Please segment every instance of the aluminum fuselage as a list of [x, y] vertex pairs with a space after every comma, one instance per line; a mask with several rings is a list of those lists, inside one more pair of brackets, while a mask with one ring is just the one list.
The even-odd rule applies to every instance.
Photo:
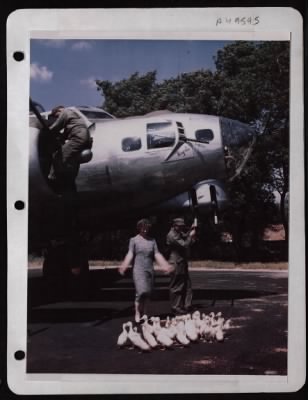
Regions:
[[[139, 211], [157, 206], [161, 203], [189, 190], [202, 181], [210, 180], [225, 181], [226, 171], [224, 156], [224, 140], [221, 130], [219, 117], [206, 115], [189, 114], [163, 113], [158, 115], [108, 120], [97, 122], [91, 132], [93, 139], [93, 157], [91, 161], [81, 165], [76, 182], [80, 222], [89, 227], [96, 224], [103, 224], [104, 220], [126, 217]], [[40, 137], [43, 133], [38, 128], [32, 127], [30, 131], [29, 199], [29, 225], [49, 225], [53, 231], [57, 231], [61, 225], [63, 208], [62, 201], [51, 188], [42, 167], [42, 156], [40, 148]], [[150, 147], [149, 140], [150, 127], [168, 124], [168, 135], [172, 135], [172, 142], [158, 147]], [[204, 130], [212, 130], [212, 136], [207, 143], [190, 142], [189, 139], [196, 140], [196, 132], [204, 132]], [[125, 149], [124, 144], [131, 137], [138, 142], [137, 148], [132, 150]], [[187, 138], [178, 146], [183, 137]]]

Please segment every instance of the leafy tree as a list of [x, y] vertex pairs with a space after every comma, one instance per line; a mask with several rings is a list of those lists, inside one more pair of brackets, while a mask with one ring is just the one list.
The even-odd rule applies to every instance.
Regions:
[[[262, 233], [265, 225], [270, 221], [268, 210], [272, 210], [272, 206], [274, 199], [272, 194], [275, 189], [281, 194], [282, 206], [288, 189], [289, 135], [289, 44], [285, 42], [264, 42], [260, 43], [242, 42], [236, 42], [219, 51], [216, 58], [217, 76], [223, 83], [219, 103], [218, 111], [227, 116], [249, 123], [255, 127], [259, 133], [258, 144], [250, 160], [250, 168], [246, 168], [240, 179], [232, 183], [231, 192], [235, 209], [241, 205], [247, 218], [254, 227], [255, 239], [256, 241], [257, 232]], [[281, 216], [285, 227], [286, 235], [288, 231], [284, 213], [281, 207]], [[233, 208], [233, 215], [238, 215]], [[233, 226], [242, 226], [238, 223]], [[250, 201], [247, 196], [251, 197]]]
[[156, 89], [156, 71], [152, 71], [142, 76], [140, 76], [138, 72], [134, 73], [129, 79], [122, 80], [113, 84], [109, 81], [96, 81], [99, 90], [103, 93], [105, 100], [103, 107], [112, 114], [118, 117], [126, 117], [134, 115], [143, 115], [153, 110], [153, 95]]

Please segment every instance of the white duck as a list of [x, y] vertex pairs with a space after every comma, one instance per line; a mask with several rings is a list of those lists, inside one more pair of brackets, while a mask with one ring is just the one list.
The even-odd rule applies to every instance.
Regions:
[[201, 319], [201, 315], [199, 311], [195, 311], [192, 315], [192, 319], [195, 325], [196, 329], [199, 335], [201, 332], [201, 327], [202, 323]]
[[220, 327], [222, 330], [224, 325], [225, 319], [226, 318], [223, 318], [221, 313], [218, 313], [216, 316], [215, 322], [216, 320], [216, 325]]
[[204, 337], [204, 333], [206, 326], [206, 317], [208, 320], [208, 318], [203, 312], [200, 320], [199, 336], [202, 338]]
[[170, 326], [168, 328], [168, 334], [171, 339], [175, 339], [177, 334], [177, 323], [175, 318], [172, 318], [171, 322], [170, 320]]
[[192, 319], [200, 319], [201, 317], [200, 311], [196, 310], [197, 311], [194, 311], [192, 315]]
[[148, 331], [149, 331], [152, 335], [154, 331], [153, 324], [153, 323], [151, 319], [149, 319], [147, 315], [143, 315], [140, 320], [141, 324], [146, 326]]
[[212, 319], [211, 330], [211, 335], [212, 339], [217, 340], [215, 341], [222, 342], [224, 339], [224, 331], [223, 333], [224, 318], [222, 318], [222, 315], [223, 314], [219, 313]]
[[155, 334], [157, 340], [163, 347], [167, 347], [169, 348], [173, 345], [173, 341], [170, 337], [168, 331], [169, 330], [164, 327], [161, 327], [160, 322], [160, 318], [158, 317], [154, 317], [153, 325], [154, 329], [154, 336]]
[[216, 338], [216, 334], [217, 330], [219, 327], [218, 323], [215, 317], [215, 315], [214, 313], [210, 313], [210, 321], [211, 333], [210, 335], [213, 340], [217, 339]]
[[120, 348], [126, 345], [128, 341], [128, 333], [126, 329], [127, 325], [127, 323], [124, 323], [122, 326], [123, 329], [121, 333], [118, 338], [117, 343], [117, 344]]
[[206, 341], [210, 341], [212, 338], [212, 333], [211, 320], [209, 316], [205, 315], [204, 316], [202, 319], [203, 322], [202, 327], [202, 336]]
[[171, 323], [170, 317], [168, 316], [167, 316], [165, 324], [165, 328], [169, 329], [168, 328], [170, 327]]
[[219, 342], [223, 342], [224, 338], [224, 333], [222, 327], [223, 326], [217, 326], [215, 334], [215, 339]]
[[154, 316], [150, 318], [151, 323], [152, 321], [153, 327], [153, 332], [156, 337], [157, 335], [161, 329], [160, 322], [160, 318], [158, 317], [154, 317]]
[[142, 326], [141, 330], [142, 329], [143, 336], [145, 340], [150, 346], [151, 348], [155, 348], [159, 345], [158, 344], [154, 336], [153, 335], [153, 328], [148, 322], [147, 316], [143, 316], [142, 318], [144, 322], [143, 322]]
[[182, 317], [176, 317], [176, 330], [177, 328], [176, 338], [179, 343], [185, 346], [188, 346], [190, 342], [186, 335], [185, 329], [185, 325], [183, 320]]
[[156, 337], [157, 341], [163, 346], [169, 348], [173, 345], [173, 341], [168, 334], [167, 330], [164, 328], [162, 328], [158, 333]]
[[132, 326], [132, 322], [128, 322], [127, 325], [129, 328], [128, 334], [128, 338], [134, 346], [139, 348], [140, 350], [145, 351], [150, 351], [150, 346], [142, 339], [141, 335], [137, 332], [137, 328], [135, 327], [133, 330]]
[[232, 322], [231, 319], [228, 319], [228, 320], [224, 322], [223, 329], [225, 331], [230, 329], [231, 327]]
[[212, 312], [209, 314], [210, 322], [211, 320], [211, 325], [215, 324], [215, 314], [216, 313]]
[[186, 317], [184, 324], [185, 328], [186, 335], [190, 341], [196, 342], [198, 339], [198, 333], [194, 322], [191, 318], [190, 314], [187, 314]]

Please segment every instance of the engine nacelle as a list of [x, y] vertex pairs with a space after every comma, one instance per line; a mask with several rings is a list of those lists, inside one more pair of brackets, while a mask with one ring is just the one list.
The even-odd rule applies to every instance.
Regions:
[[[198, 213], [206, 215], [214, 208], [212, 207], [217, 207], [219, 211], [223, 211], [226, 207], [228, 203], [228, 197], [225, 189], [222, 183], [218, 181], [214, 180], [208, 180], [197, 183], [194, 187], [198, 209]], [[172, 198], [167, 201], [161, 203], [156, 209], [164, 211], [174, 211], [187, 210], [193, 207], [192, 200], [191, 196], [189, 192], [184, 192]], [[213, 204], [213, 189], [216, 194], [216, 204]]]

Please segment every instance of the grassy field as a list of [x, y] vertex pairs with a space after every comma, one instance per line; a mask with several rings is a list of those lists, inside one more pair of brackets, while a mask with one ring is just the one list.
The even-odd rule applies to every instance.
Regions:
[[[189, 268], [208, 269], [227, 269], [234, 270], [238, 269], [253, 270], [288, 270], [288, 262], [251, 262], [239, 263], [223, 261], [215, 260], [200, 260], [198, 261], [189, 261]], [[89, 260], [90, 267], [100, 267], [104, 268], [113, 267], [120, 265], [120, 261], [108, 260]], [[43, 263], [43, 259], [39, 257], [31, 257], [29, 260], [28, 268], [41, 268]]]

